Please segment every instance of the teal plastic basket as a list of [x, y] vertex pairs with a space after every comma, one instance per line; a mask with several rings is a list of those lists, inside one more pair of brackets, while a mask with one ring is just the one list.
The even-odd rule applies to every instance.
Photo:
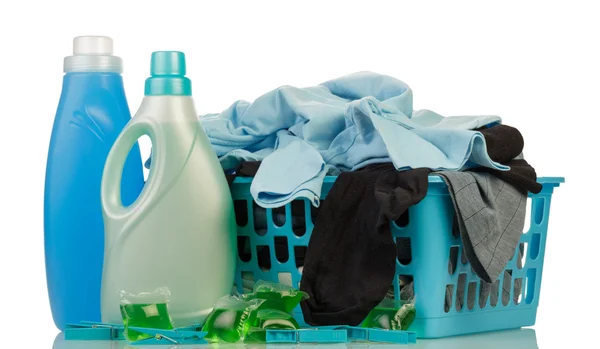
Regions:
[[[492, 287], [492, 292], [498, 291], [497, 302], [492, 302], [492, 296], [480, 300], [480, 288], [483, 283], [473, 271], [467, 260], [462, 255], [462, 241], [452, 235], [454, 208], [446, 185], [439, 176], [430, 175], [428, 193], [422, 201], [409, 209], [408, 214], [398, 221], [391, 223], [393, 236], [398, 246], [410, 246], [410, 252], [396, 261], [396, 275], [392, 284], [395, 297], [400, 298], [400, 280], [413, 279], [416, 302], [417, 316], [409, 331], [416, 331], [418, 338], [433, 338], [517, 328], [534, 325], [540, 293], [551, 199], [554, 188], [564, 182], [564, 178], [552, 177], [539, 178], [538, 182], [544, 186], [539, 194], [529, 194], [530, 222], [521, 238], [521, 243], [506, 268], [511, 273], [502, 273], [498, 281], [498, 287]], [[292, 215], [292, 204], [276, 209], [263, 209], [254, 203], [250, 191], [251, 178], [236, 178], [231, 188], [236, 208], [236, 217], [238, 225], [238, 261], [235, 281], [238, 292], [244, 293], [244, 280], [267, 280], [299, 287], [302, 273], [295, 261], [306, 251], [313, 227], [314, 210], [307, 199], [293, 204], [304, 208], [302, 216]], [[322, 192], [322, 199], [326, 200], [326, 196], [335, 181], [335, 177], [326, 177]], [[295, 311], [295, 318], [304, 325], [302, 313], [299, 307]], [[509, 297], [504, 298], [502, 293], [504, 284], [510, 284]], [[523, 249], [521, 263], [517, 263], [519, 247]], [[522, 286], [515, 296], [515, 281]], [[446, 300], [446, 294], [451, 295], [451, 302]], [[244, 246], [249, 246], [249, 251], [243, 251]], [[262, 262], [259, 266], [259, 252]]]

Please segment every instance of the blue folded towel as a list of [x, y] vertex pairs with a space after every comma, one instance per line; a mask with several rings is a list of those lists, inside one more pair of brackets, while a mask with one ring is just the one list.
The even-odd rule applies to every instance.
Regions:
[[305, 197], [318, 207], [323, 178], [329, 169], [356, 170], [372, 163], [392, 161], [398, 170], [425, 167], [435, 170], [459, 170], [474, 166], [483, 166], [507, 171], [508, 167], [492, 161], [487, 153], [485, 141], [482, 134], [471, 129], [502, 122], [498, 116], [463, 116], [445, 117], [428, 110], [413, 111], [411, 89], [404, 83], [394, 78], [369, 72], [360, 72], [329, 81], [313, 87], [303, 88], [284, 86], [262, 95], [253, 102], [239, 101], [221, 113], [201, 116], [200, 121], [224, 168], [231, 167], [241, 160], [263, 160], [251, 186], [251, 192], [258, 205], [265, 207], [282, 206], [296, 198]]

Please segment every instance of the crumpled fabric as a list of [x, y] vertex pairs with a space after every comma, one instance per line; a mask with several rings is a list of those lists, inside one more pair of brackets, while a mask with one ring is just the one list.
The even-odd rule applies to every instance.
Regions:
[[407, 84], [392, 77], [369, 72], [359, 72], [324, 82], [316, 86], [303, 88], [283, 86], [264, 94], [251, 103], [243, 100], [237, 101], [221, 113], [201, 116], [200, 121], [213, 147], [224, 167], [235, 167], [238, 161], [264, 161], [250, 188], [257, 205], [267, 208], [282, 206], [297, 198], [306, 198], [318, 207], [322, 182], [325, 174], [333, 168], [343, 171], [354, 171], [370, 164], [393, 162], [396, 169], [429, 168], [433, 170], [456, 170], [482, 166], [504, 171], [510, 168], [491, 160], [487, 153], [485, 140], [481, 133], [473, 130], [484, 126], [501, 123], [500, 117], [491, 115], [444, 117], [429, 110], [413, 111], [413, 92]]

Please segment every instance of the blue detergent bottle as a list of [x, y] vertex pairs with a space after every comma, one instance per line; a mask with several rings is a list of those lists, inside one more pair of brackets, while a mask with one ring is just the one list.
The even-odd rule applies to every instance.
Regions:
[[[112, 38], [100, 36], [82, 36], [73, 39], [73, 55], [64, 58], [64, 73], [62, 91], [51, 135], [46, 171], [44, 205], [44, 232], [46, 271], [49, 297], [54, 323], [62, 331], [66, 324], [101, 320], [100, 302], [104, 247], [104, 231], [100, 193], [102, 175], [107, 156], [118, 135], [131, 118], [124, 90], [122, 75], [122, 60], [112, 54]], [[144, 182], [140, 151], [137, 142], [133, 147], [124, 166], [120, 188], [124, 206], [133, 203], [143, 188]]]

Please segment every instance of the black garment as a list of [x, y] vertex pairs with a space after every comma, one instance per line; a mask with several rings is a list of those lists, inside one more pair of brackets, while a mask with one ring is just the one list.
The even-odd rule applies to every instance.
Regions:
[[543, 185], [537, 182], [537, 176], [534, 168], [529, 165], [526, 160], [522, 159], [508, 161], [504, 164], [512, 168], [508, 171], [500, 171], [484, 167], [471, 169], [470, 171], [477, 172], [488, 172], [508, 183], [512, 185], [516, 188], [524, 192], [531, 192], [535, 194], [541, 192]]
[[316, 220], [306, 255], [300, 289], [308, 293], [309, 298], [301, 303], [304, 319], [309, 325], [359, 325], [373, 308], [384, 298], [395, 275], [396, 247], [390, 231], [390, 221], [398, 219], [411, 206], [421, 201], [427, 193], [429, 169], [417, 169], [406, 171], [397, 171], [391, 163], [370, 165], [358, 171], [341, 173], [323, 202]]
[[484, 136], [486, 142], [487, 152], [491, 159], [495, 161], [503, 164], [517, 157], [522, 153], [524, 146], [524, 140], [519, 130], [510, 126], [501, 124], [492, 127], [476, 129]]
[[225, 175], [227, 180], [230, 187], [237, 176], [246, 177], [254, 177], [259, 168], [261, 163], [260, 161], [244, 161], [236, 167], [232, 169], [225, 170]]
[[528, 164], [524, 159], [514, 159], [522, 154], [524, 146], [524, 140], [519, 130], [513, 127], [505, 125], [497, 125], [489, 128], [481, 128], [477, 130], [482, 133], [486, 141], [487, 150], [488, 154], [492, 160], [511, 167], [510, 171], [501, 171], [485, 167], [470, 169], [470, 171], [488, 172], [510, 184], [522, 191], [528, 191], [537, 194], [542, 190], [542, 185], [536, 181], [537, 179], [535, 169]]

